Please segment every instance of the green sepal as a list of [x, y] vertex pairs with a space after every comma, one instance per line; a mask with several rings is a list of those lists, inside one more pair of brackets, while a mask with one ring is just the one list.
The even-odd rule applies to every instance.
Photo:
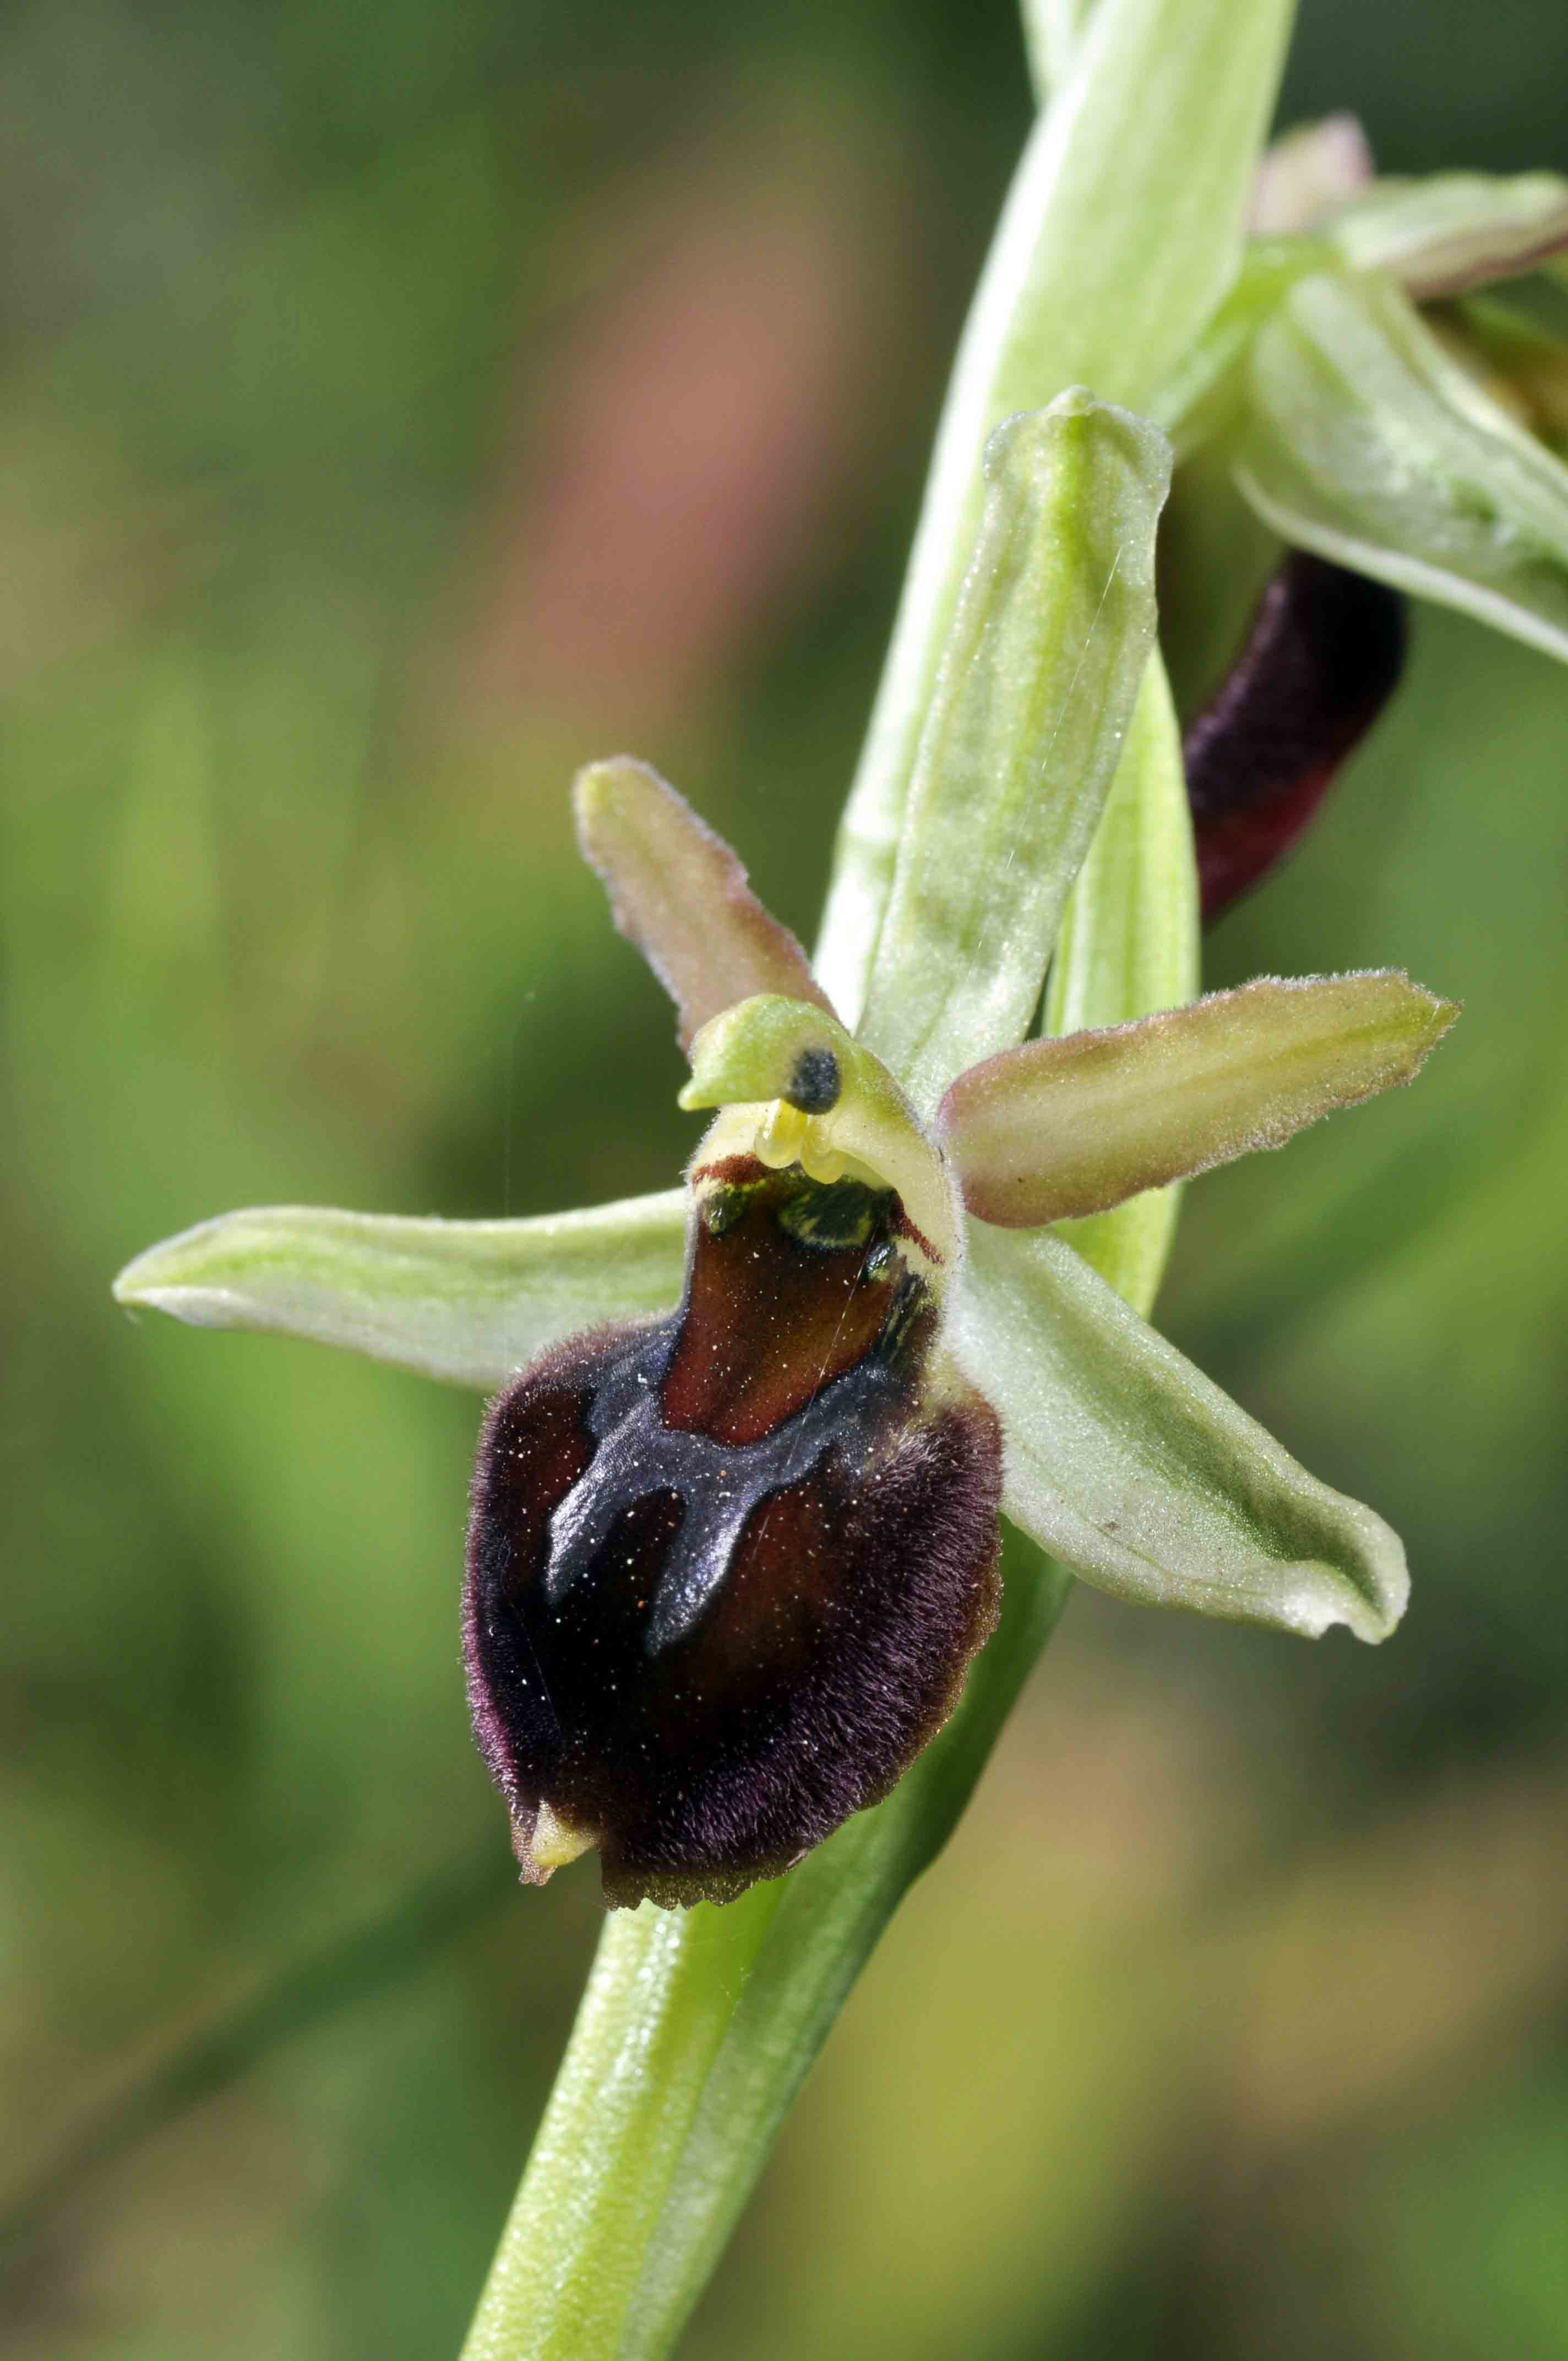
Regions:
[[445, 1381], [492, 1391], [545, 1347], [594, 1323], [657, 1314], [675, 1306], [683, 1282], [687, 1196], [678, 1190], [565, 1213], [514, 1221], [456, 1222], [290, 1206], [238, 1211], [202, 1224], [148, 1248], [123, 1269], [114, 1283], [115, 1298], [126, 1307], [158, 1309], [196, 1326], [280, 1334], [340, 1346]]
[[1315, 1636], [1338, 1622], [1368, 1642], [1386, 1638], [1403, 1612], [1409, 1583], [1399, 1540], [1373, 1512], [1310, 1477], [1282, 1446], [1144, 1321], [1061, 1240], [1048, 1233], [1005, 1232], [971, 1221], [968, 1258], [947, 1335], [962, 1371], [984, 1390], [1004, 1422], [1004, 1512], [1062, 1565], [1086, 1581], [1120, 1598]]
[[1248, 369], [1248, 412], [1235, 455], [1235, 481], [1253, 507], [1281, 536], [1365, 574], [1460, 609], [1560, 658], [1568, 658], [1568, 469], [1526, 433], [1444, 349], [1401, 291], [1385, 280], [1324, 272], [1298, 283], [1255, 341]]
[[1148, 423], [1076, 389], [999, 429], [988, 450], [986, 511], [914, 771], [891, 897], [872, 967], [860, 1033], [894, 1071], [923, 1115], [963, 1067], [1022, 1038], [1035, 1013], [1064, 906], [1106, 797], [1155, 633], [1154, 533], [1169, 482], [1169, 445]]
[[1568, 246], [1568, 179], [1552, 172], [1538, 171], [1506, 177], [1469, 172], [1441, 173], [1420, 179], [1382, 179], [1334, 215], [1324, 230], [1348, 266], [1358, 271], [1384, 271], [1417, 300], [1431, 301], [1496, 280], [1521, 276]]

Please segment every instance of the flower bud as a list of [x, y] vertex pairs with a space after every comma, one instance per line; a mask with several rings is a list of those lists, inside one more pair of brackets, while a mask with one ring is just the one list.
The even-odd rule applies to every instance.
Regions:
[[1402, 673], [1408, 638], [1406, 601], [1397, 590], [1300, 550], [1291, 552], [1267, 584], [1241, 651], [1211, 702], [1188, 727], [1183, 744], [1205, 923], [1211, 923], [1274, 867], [1303, 833], [1337, 772], [1384, 708]]

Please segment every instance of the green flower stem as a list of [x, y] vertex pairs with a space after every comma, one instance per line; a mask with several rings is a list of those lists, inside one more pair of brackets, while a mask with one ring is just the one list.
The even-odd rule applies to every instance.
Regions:
[[523, 2182], [465, 2349], [465, 2361], [595, 2361], [624, 2351], [640, 2276], [717, 2055], [783, 1898], [783, 1880], [754, 1888], [723, 1911], [705, 1904], [681, 1914], [649, 1905], [609, 1918], [574, 2032]]

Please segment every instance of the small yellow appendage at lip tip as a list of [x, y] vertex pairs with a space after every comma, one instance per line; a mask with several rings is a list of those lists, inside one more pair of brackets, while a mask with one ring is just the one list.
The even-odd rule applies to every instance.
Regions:
[[529, 1847], [534, 1865], [548, 1872], [567, 1865], [593, 1848], [596, 1839], [591, 1832], [579, 1829], [559, 1817], [547, 1803], [542, 1803]]

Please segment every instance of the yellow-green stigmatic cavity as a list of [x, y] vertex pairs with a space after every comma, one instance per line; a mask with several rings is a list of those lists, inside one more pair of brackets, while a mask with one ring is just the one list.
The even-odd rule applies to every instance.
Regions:
[[761, 994], [741, 1002], [705, 1025], [691, 1042], [692, 1079], [679, 1095], [684, 1108], [721, 1108], [693, 1160], [694, 1177], [737, 1155], [750, 1155], [774, 1170], [798, 1166], [807, 1180], [825, 1185], [850, 1180], [896, 1192], [938, 1295], [956, 1274], [961, 1253], [962, 1213], [952, 1175], [887, 1068], [823, 1009], [777, 995]]

